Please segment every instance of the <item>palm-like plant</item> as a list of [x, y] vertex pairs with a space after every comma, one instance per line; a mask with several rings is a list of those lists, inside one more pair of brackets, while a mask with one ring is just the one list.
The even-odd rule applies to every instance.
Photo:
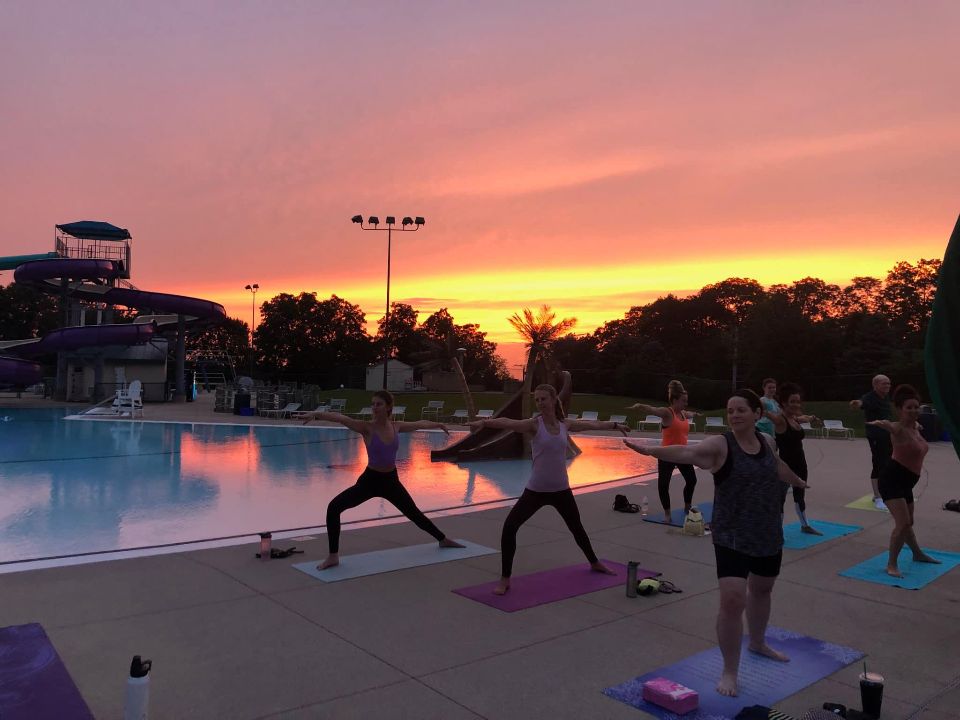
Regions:
[[533, 383], [533, 378], [537, 362], [548, 355], [550, 344], [569, 332], [577, 323], [577, 318], [565, 318], [556, 322], [556, 313], [547, 305], [542, 305], [535, 315], [530, 308], [523, 308], [522, 313], [516, 313], [507, 320], [524, 340], [528, 351], [523, 388], [523, 417], [530, 417], [530, 393]]

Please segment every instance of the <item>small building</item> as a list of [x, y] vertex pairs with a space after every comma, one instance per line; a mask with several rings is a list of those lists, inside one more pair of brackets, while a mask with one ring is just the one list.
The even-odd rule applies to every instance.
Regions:
[[[387, 389], [392, 392], [401, 392], [410, 388], [414, 383], [414, 368], [398, 360], [390, 359], [387, 368]], [[366, 382], [365, 386], [367, 390], [383, 389], [384, 362], [381, 361], [366, 368]]]

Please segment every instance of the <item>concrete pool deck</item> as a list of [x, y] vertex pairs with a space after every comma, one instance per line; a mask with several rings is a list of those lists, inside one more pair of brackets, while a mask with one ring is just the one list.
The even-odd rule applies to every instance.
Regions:
[[[714, 627], [718, 597], [710, 539], [681, 536], [673, 529], [610, 510], [614, 494], [624, 492], [633, 503], [645, 494], [655, 503], [655, 487], [625, 487], [578, 494], [583, 519], [599, 556], [617, 561], [636, 560], [673, 581], [684, 593], [629, 599], [620, 587], [507, 614], [456, 595], [451, 589], [493, 580], [500, 574], [498, 554], [327, 584], [291, 569], [290, 564], [324, 557], [325, 537], [292, 543], [307, 552], [284, 560], [257, 561], [254, 544], [3, 575], [0, 579], [0, 626], [37, 622], [43, 625], [97, 719], [121, 717], [124, 681], [132, 654], [152, 658], [151, 718], [228, 718], [232, 720], [324, 718], [639, 718], [645, 715], [602, 694], [601, 690], [715, 645]], [[838, 572], [885, 550], [891, 526], [889, 514], [844, 507], [867, 492], [868, 451], [864, 440], [808, 440], [806, 446], [810, 465], [809, 518], [864, 526], [861, 532], [802, 551], [785, 550], [783, 570], [775, 590], [771, 623], [864, 651], [870, 668], [886, 675], [883, 718], [960, 719], [960, 569], [949, 573], [917, 592], [840, 577]], [[924, 546], [960, 552], [960, 514], [941, 510], [942, 502], [960, 496], [960, 465], [949, 443], [935, 443], [928, 454], [916, 509], [917, 535]], [[515, 576], [583, 560], [557, 515], [545, 509], [521, 529]], [[776, 704], [779, 710], [798, 716], [828, 700], [859, 708], [858, 666], [851, 666]], [[408, 522], [346, 531], [342, 556], [421, 543], [430, 540]], [[506, 507], [442, 517], [446, 533], [496, 548]], [[147, 407], [147, 419], [216, 422], [251, 420], [213, 412], [204, 402]], [[698, 500], [712, 496], [708, 473], [699, 472]], [[785, 522], [796, 520], [789, 502]]]

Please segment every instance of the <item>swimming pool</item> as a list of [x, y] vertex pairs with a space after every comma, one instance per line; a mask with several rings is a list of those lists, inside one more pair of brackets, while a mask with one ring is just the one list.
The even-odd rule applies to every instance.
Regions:
[[[327, 502], [355, 481], [367, 462], [360, 436], [341, 428], [290, 426], [258, 426], [117, 421], [64, 420], [65, 410], [2, 410], [0, 426], [0, 565], [23, 560], [113, 551], [254, 534], [266, 530], [278, 531], [322, 527]], [[399, 476], [424, 512], [486, 504], [520, 495], [529, 471], [529, 460], [455, 463], [430, 461], [430, 451], [453, 442], [440, 431], [402, 434], [398, 463]], [[581, 487], [654, 472], [655, 461], [625, 449], [618, 438], [576, 436], [584, 453], [568, 465], [572, 487]], [[393, 517], [397, 511], [385, 501], [376, 499], [343, 514], [344, 523]]]

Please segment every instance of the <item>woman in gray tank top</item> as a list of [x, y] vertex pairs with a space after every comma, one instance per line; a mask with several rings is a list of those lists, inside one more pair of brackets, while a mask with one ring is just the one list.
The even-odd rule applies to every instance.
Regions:
[[782, 482], [802, 489], [807, 486], [775, 453], [772, 439], [756, 431], [756, 423], [762, 415], [761, 400], [751, 390], [739, 390], [727, 401], [727, 418], [730, 431], [721, 436], [710, 436], [696, 445], [661, 447], [624, 440], [626, 445], [637, 452], [670, 462], [689, 463], [714, 473], [715, 489], [712, 527], [720, 594], [717, 631], [724, 667], [716, 689], [721, 695], [738, 695], [738, 673], [745, 611], [749, 636], [749, 650], [772, 660], [786, 662], [790, 658], [766, 644], [765, 633], [771, 610], [771, 596], [782, 558]]

